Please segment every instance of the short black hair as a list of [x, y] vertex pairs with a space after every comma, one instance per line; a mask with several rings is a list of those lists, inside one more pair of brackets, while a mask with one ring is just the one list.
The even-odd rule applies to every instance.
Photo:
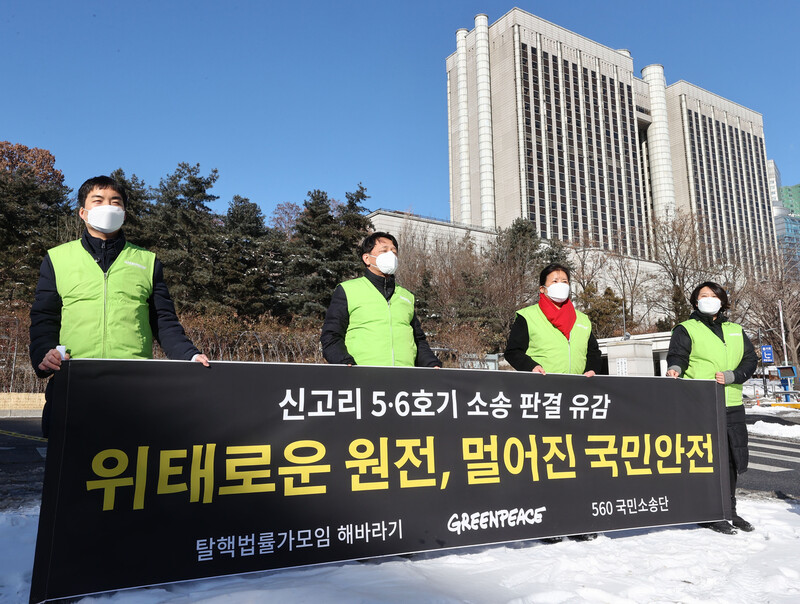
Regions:
[[698, 309], [698, 297], [700, 292], [704, 287], [708, 287], [721, 301], [721, 311], [727, 311], [730, 307], [728, 295], [724, 289], [718, 284], [714, 282], [706, 281], [695, 287], [690, 296], [690, 304], [695, 310]]
[[561, 264], [557, 263], [552, 263], [548, 265], [541, 271], [539, 279], [539, 285], [544, 286], [548, 275], [553, 272], [560, 271], [564, 272], [567, 276], [568, 282], [571, 281], [570, 272], [569, 268]]
[[124, 207], [127, 207], [128, 199], [127, 192], [124, 187], [111, 177], [105, 176], [96, 176], [85, 181], [78, 190], [78, 202], [79, 206], [84, 207], [87, 196], [96, 188], [103, 189], [110, 188], [120, 195], [122, 199]]
[[370, 254], [376, 244], [378, 239], [383, 238], [390, 240], [399, 252], [399, 246], [395, 237], [388, 233], [377, 231], [365, 237], [362, 241], [359, 247], [359, 259], [362, 259], [363, 254]]

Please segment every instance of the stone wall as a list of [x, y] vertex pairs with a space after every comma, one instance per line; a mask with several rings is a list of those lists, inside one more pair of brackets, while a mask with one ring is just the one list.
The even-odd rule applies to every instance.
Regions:
[[0, 393], [0, 417], [35, 417], [40, 416], [45, 401], [43, 392], [34, 394], [28, 393]]

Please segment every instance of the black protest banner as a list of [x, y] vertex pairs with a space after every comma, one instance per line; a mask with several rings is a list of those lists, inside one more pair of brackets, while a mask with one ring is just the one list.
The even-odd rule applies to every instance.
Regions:
[[716, 520], [730, 516], [725, 411], [720, 388], [712, 382], [656, 378], [586, 377], [475, 370], [446, 370], [216, 362], [209, 368], [186, 362], [81, 360], [67, 362], [57, 378], [30, 601], [34, 602], [159, 583], [368, 557], [571, 534]]

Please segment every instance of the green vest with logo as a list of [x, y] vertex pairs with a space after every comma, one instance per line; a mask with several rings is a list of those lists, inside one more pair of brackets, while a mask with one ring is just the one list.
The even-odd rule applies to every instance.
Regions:
[[587, 315], [576, 310], [576, 320], [571, 330], [569, 339], [548, 320], [539, 306], [535, 304], [516, 312], [526, 320], [529, 334], [529, 343], [526, 354], [540, 364], [547, 373], [584, 374], [586, 365], [588, 343], [591, 333], [591, 323]]
[[152, 358], [153, 337], [150, 324], [148, 299], [152, 296], [155, 254], [127, 243], [106, 273], [83, 247], [81, 240], [75, 240], [47, 251], [54, 269], [57, 289], [62, 301], [59, 343], [66, 347], [72, 358], [106, 358], [137, 359]]
[[411, 324], [414, 314], [414, 294], [396, 284], [392, 297], [387, 301], [378, 289], [365, 277], [361, 277], [341, 283], [346, 295], [349, 315], [349, 323], [345, 338], [346, 349], [358, 365], [391, 366], [415, 366], [417, 348]]
[[[679, 324], [685, 328], [691, 339], [692, 345], [688, 366], [685, 372], [685, 377], [692, 379], [707, 379], [714, 380], [716, 372], [722, 372], [736, 369], [743, 358], [744, 347], [743, 331], [740, 325], [729, 322], [723, 322], [722, 327], [724, 342], [700, 321], [692, 318]], [[725, 398], [726, 406], [730, 407], [742, 404], [743, 384], [729, 384], [725, 387]]]

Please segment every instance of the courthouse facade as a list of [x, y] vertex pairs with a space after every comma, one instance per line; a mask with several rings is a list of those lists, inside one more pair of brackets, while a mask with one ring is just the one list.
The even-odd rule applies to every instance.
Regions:
[[450, 173], [450, 215], [453, 222], [490, 229], [505, 227], [519, 216], [534, 221], [542, 237], [589, 245], [648, 260], [653, 259], [653, 222], [691, 214], [699, 236], [706, 241], [710, 262], [733, 262], [760, 269], [774, 260], [776, 236], [770, 200], [762, 115], [683, 80], [667, 86], [662, 65], [648, 65], [637, 78], [629, 51], [610, 48], [515, 8], [489, 26], [487, 15], [477, 15], [474, 30], [457, 30], [455, 53], [446, 59], [447, 75]]

